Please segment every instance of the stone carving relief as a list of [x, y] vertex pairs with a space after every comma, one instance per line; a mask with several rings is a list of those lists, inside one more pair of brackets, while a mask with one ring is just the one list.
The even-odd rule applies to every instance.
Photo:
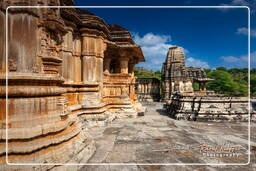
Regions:
[[45, 29], [42, 29], [40, 33], [41, 38], [40, 45], [41, 46], [40, 51], [40, 55], [42, 59], [43, 69], [44, 73], [53, 74], [58, 74], [59, 72], [62, 61], [59, 57], [59, 52], [61, 48], [61, 46], [60, 45], [63, 40], [60, 34], [55, 34], [49, 30]]

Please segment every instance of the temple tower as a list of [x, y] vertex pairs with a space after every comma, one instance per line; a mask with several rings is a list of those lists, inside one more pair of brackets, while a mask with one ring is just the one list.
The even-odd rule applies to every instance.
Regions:
[[[170, 99], [172, 94], [175, 92], [180, 93], [184, 95], [194, 95], [195, 93], [206, 94], [206, 87], [205, 85], [207, 81], [212, 80], [208, 78], [207, 79], [205, 73], [203, 69], [202, 68], [188, 67], [185, 66], [185, 55], [184, 50], [182, 47], [176, 46], [172, 46], [174, 47], [170, 47], [166, 57], [166, 59], [162, 67], [163, 97], [162, 99], [165, 101]], [[197, 92], [193, 90], [193, 84], [194, 82], [198, 82], [201, 89]]]

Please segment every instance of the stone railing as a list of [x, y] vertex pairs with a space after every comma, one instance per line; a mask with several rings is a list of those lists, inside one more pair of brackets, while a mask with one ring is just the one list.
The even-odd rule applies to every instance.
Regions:
[[235, 120], [243, 121], [247, 121], [249, 117], [250, 112], [250, 119], [255, 121], [255, 117], [256, 111], [252, 108], [252, 104], [247, 97], [222, 97], [192, 96], [194, 97], [188, 96], [184, 96], [174, 95], [170, 102], [165, 105], [167, 109], [169, 114], [173, 117], [177, 119], [196, 120], [196, 119], [211, 120], [228, 120], [237, 121]]

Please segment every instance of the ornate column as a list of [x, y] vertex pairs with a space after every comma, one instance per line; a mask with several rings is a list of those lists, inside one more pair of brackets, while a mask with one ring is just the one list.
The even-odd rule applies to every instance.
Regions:
[[141, 93], [144, 94], [145, 92], [145, 88], [144, 84], [141, 84]]
[[150, 82], [148, 84], [148, 94], [152, 94], [152, 86]]
[[104, 58], [104, 63], [103, 61], [104, 67], [104, 73], [108, 73], [109, 75], [110, 71], [110, 68], [111, 58]]
[[141, 85], [142, 84], [138, 83], [138, 87], [137, 91], [139, 91], [136, 93], [141, 94]]
[[145, 84], [145, 94], [148, 94], [148, 84]]
[[[5, 42], [6, 44], [5, 39], [5, 27], [0, 27], [0, 45], [1, 43], [0, 52], [0, 72], [5, 72], [5, 58], [6, 60], [5, 55]], [[3, 11], [0, 11], [0, 25], [4, 26], [5, 24], [5, 15]]]
[[104, 39], [102, 36], [93, 34], [88, 31], [90, 30], [85, 29], [81, 29], [82, 35], [82, 51], [81, 55], [82, 61], [82, 83], [83, 83], [86, 90], [82, 95], [82, 107], [86, 109], [87, 108], [92, 107], [99, 108], [102, 106], [103, 84], [103, 61], [104, 53], [106, 46]]
[[75, 36], [74, 45], [74, 53], [73, 51], [75, 63], [74, 72], [75, 70], [74, 80], [76, 83], [80, 83], [81, 81], [81, 77], [82, 73], [81, 75], [82, 70], [81, 55], [81, 40], [78, 34], [76, 32]]
[[87, 84], [88, 83], [94, 83], [101, 82], [103, 78], [103, 61], [104, 51], [106, 46], [104, 42], [103, 38], [90, 35], [86, 34], [82, 34], [83, 38], [82, 39], [82, 66], [83, 64], [82, 75], [83, 83]]
[[124, 74], [128, 74], [128, 64], [129, 58], [120, 58], [120, 72]]

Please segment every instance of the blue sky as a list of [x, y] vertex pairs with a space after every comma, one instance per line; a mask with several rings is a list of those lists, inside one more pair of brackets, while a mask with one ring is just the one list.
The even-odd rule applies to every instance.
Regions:
[[[221, 66], [230, 68], [235, 67], [247, 67], [247, 51], [248, 47], [247, 38], [248, 12], [247, 8], [233, 9], [156, 9], [108, 9], [92, 9], [86, 9], [103, 18], [108, 24], [119, 24], [132, 32], [135, 42], [141, 46], [146, 60], [147, 61], [136, 66], [142, 66], [148, 69], [155, 70], [160, 70], [164, 61], [169, 47], [175, 45], [181, 46], [185, 49], [186, 55], [186, 65], [197, 67], [214, 68]], [[149, 5], [172, 5], [185, 6], [206, 5], [212, 6], [223, 5], [238, 5], [249, 6], [251, 10], [251, 63], [252, 67], [256, 67], [256, 39], [256, 22], [254, 22], [256, 12], [255, 8], [256, 4], [256, 0], [216, 0], [212, 1], [198, 0], [175, 0], [171, 1], [161, 0], [104, 0], [75, 0], [76, 5]]]

